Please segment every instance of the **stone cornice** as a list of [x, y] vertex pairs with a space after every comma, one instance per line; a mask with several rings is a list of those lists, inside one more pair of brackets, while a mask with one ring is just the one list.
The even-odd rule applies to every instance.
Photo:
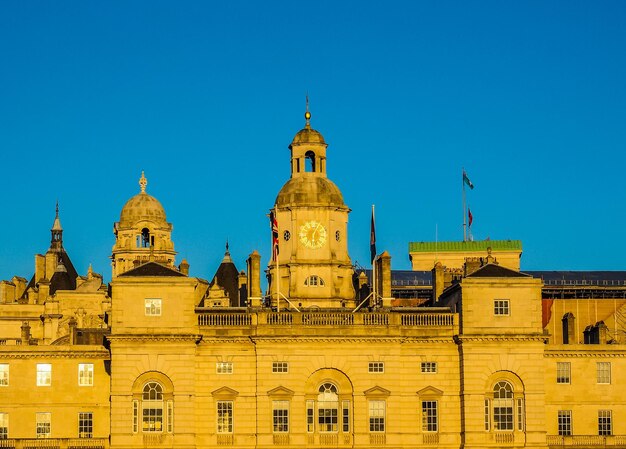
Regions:
[[609, 351], [600, 351], [592, 349], [584, 350], [574, 350], [570, 351], [558, 350], [547, 350], [543, 353], [545, 358], [626, 358], [626, 349], [621, 348]]
[[100, 351], [89, 350], [85, 351], [78, 350], [68, 351], [43, 351], [31, 350], [27, 351], [13, 350], [9, 352], [0, 351], [0, 359], [79, 359], [109, 359], [110, 357], [109, 351], [104, 348]]
[[202, 343], [207, 344], [223, 344], [260, 343], [290, 343], [294, 344], [307, 343], [329, 343], [340, 344], [364, 343], [373, 344], [377, 343], [412, 344], [454, 344], [453, 338], [434, 338], [412, 337], [378, 337], [374, 336], [370, 337], [352, 337], [348, 336], [344, 337], [309, 336], [303, 337], [302, 336], [266, 337], [253, 336], [246, 338], [239, 337], [229, 338], [219, 338], [202, 336]]
[[482, 343], [495, 342], [499, 343], [508, 342], [531, 342], [544, 343], [547, 337], [543, 335], [509, 335], [505, 336], [487, 335], [483, 336], [479, 335], [473, 336], [467, 336], [459, 335], [454, 337], [455, 341], [458, 344], [469, 342], [478, 342]]
[[144, 334], [140, 335], [126, 334], [120, 334], [116, 335], [107, 335], [107, 340], [114, 344], [117, 342], [138, 342], [143, 343], [166, 342], [191, 342], [196, 343], [203, 338], [202, 336], [195, 334], [169, 335], [150, 335]]

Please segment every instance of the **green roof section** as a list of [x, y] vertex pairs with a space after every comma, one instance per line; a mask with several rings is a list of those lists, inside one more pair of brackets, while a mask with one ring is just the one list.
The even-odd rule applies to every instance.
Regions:
[[522, 244], [521, 240], [483, 240], [479, 241], [451, 241], [429, 242], [409, 242], [409, 253], [430, 252], [486, 252], [489, 247], [494, 251], [522, 251]]

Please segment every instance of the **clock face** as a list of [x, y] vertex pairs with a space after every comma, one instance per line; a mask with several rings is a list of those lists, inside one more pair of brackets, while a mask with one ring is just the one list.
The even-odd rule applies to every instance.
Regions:
[[322, 224], [318, 222], [314, 221], [308, 221], [303, 224], [300, 228], [299, 233], [299, 237], [300, 241], [305, 247], [314, 249], [321, 248], [325, 244], [327, 236], [326, 230]]

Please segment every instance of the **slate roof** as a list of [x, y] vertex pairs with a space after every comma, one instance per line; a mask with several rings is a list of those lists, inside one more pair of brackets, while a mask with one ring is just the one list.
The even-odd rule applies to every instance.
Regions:
[[506, 277], [510, 278], [517, 277], [521, 277], [528, 278], [533, 276], [507, 268], [499, 265], [493, 264], [487, 264], [476, 271], [468, 275], [467, 277], [472, 278], [477, 278]]
[[173, 269], [158, 263], [154, 262], [149, 262], [144, 264], [130, 270], [120, 275], [120, 277], [159, 277], [163, 276], [178, 277], [185, 277], [185, 275]]

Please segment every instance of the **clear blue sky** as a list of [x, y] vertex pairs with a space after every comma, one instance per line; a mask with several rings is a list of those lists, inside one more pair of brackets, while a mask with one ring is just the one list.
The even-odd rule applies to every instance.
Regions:
[[270, 240], [267, 212], [289, 174], [289, 142], [302, 126], [306, 91], [310, 96], [313, 125], [328, 141], [328, 173], [351, 206], [349, 244], [352, 259], [366, 266], [369, 261], [369, 223], [371, 203], [376, 205], [378, 249], [391, 252], [393, 269], [409, 269], [408, 242], [434, 240], [462, 239], [461, 171], [464, 166], [476, 187], [470, 194], [475, 239], [521, 239], [524, 246], [523, 269], [626, 269], [626, 185], [626, 3], [622, 1], [340, 2], [185, 2], [3, 1], [0, 6], [0, 106], [1, 210], [0, 279], [33, 275], [33, 255], [47, 250], [56, 199], [60, 201], [65, 246], [81, 275], [90, 263], [110, 281], [110, 253], [114, 240], [112, 226], [126, 200], [138, 192], [141, 169], [146, 171], [149, 192], [162, 202], [174, 227], [173, 237], [179, 257], [189, 260], [192, 275], [211, 279], [221, 259], [227, 237], [237, 266], [242, 270], [248, 253], [257, 248], [267, 264]]

